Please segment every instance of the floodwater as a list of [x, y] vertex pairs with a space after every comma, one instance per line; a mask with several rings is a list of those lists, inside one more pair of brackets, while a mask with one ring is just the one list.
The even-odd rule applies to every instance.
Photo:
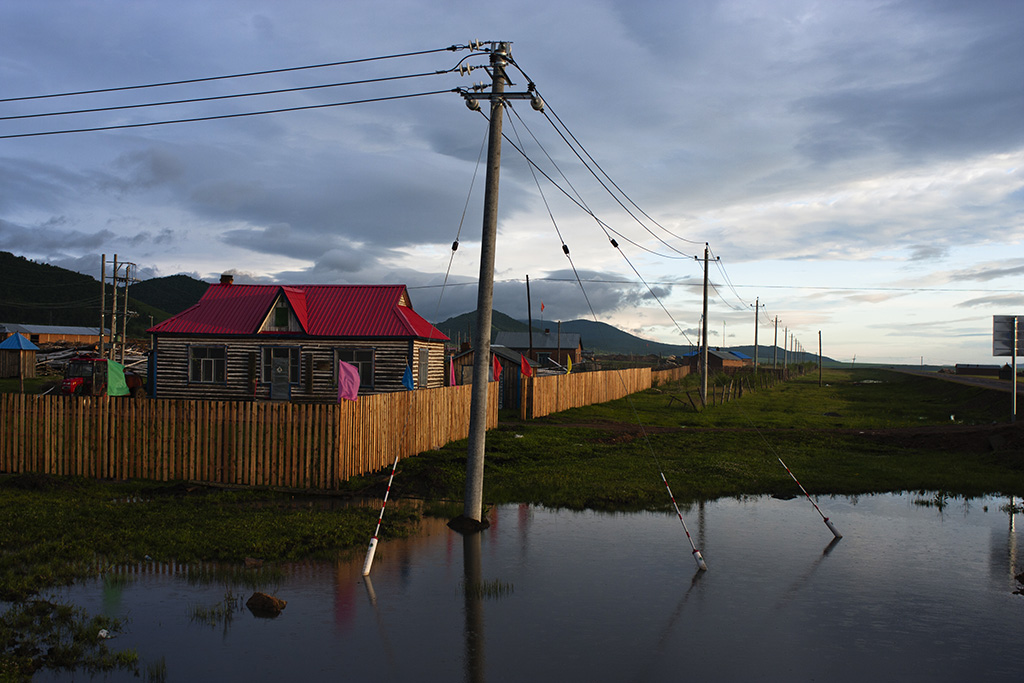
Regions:
[[[289, 603], [277, 619], [257, 619], [242, 606], [212, 625], [195, 620], [196, 608], [224, 601], [224, 584], [194, 585], [165, 567], [141, 572], [120, 588], [98, 581], [59, 594], [91, 612], [127, 618], [127, 630], [110, 645], [139, 650], [144, 681], [148, 667], [162, 660], [167, 681], [344, 680], [375, 681], [865, 681], [1018, 681], [1024, 679], [1024, 598], [1014, 577], [1024, 571], [1019, 533], [1007, 498], [943, 499], [933, 493], [824, 498], [818, 502], [844, 537], [837, 542], [805, 497], [785, 501], [766, 497], [717, 500], [683, 510], [684, 518], [710, 569], [699, 573], [676, 513], [607, 514], [504, 505], [492, 511], [490, 530], [464, 538], [433, 519], [415, 539], [380, 543], [369, 579], [362, 577], [363, 552], [343, 562], [292, 567], [265, 589]], [[117, 672], [109, 680], [139, 680]], [[252, 589], [234, 588], [245, 599]]]

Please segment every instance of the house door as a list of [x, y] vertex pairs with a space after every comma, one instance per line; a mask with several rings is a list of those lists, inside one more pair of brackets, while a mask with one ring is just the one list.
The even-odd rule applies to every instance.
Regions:
[[290, 359], [286, 357], [276, 357], [272, 359], [271, 392], [271, 400], [289, 400], [290, 396], [290, 382], [289, 371]]

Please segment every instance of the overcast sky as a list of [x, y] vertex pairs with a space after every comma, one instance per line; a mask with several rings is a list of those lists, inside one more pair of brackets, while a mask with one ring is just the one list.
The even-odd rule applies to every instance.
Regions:
[[[505, 115], [505, 132], [550, 179], [536, 173], [507, 141], [503, 147], [495, 309], [525, 319], [528, 274], [535, 320], [599, 319], [650, 339], [683, 344], [698, 340], [705, 242], [714, 256], [709, 321], [711, 344], [753, 344], [756, 301], [761, 303], [759, 341], [769, 345], [788, 328], [805, 349], [816, 351], [821, 330], [826, 355], [842, 360], [906, 363], [993, 363], [992, 316], [1024, 313], [1024, 1], [925, 2], [652, 0], [550, 2], [219, 0], [3, 0], [0, 9], [0, 98], [15, 98], [202, 78], [423, 52], [482, 41], [511, 41], [513, 92], [523, 92], [531, 79], [548, 106], [543, 114], [516, 100]], [[136, 263], [144, 277], [186, 273], [209, 281], [232, 271], [237, 282], [408, 284], [417, 310], [434, 322], [475, 308], [485, 170], [479, 160], [488, 122], [450, 90], [491, 80], [484, 68], [461, 76], [453, 67], [487, 65], [487, 55], [465, 49], [257, 76], [69, 97], [0, 102], [0, 118], [386, 78], [373, 83], [168, 106], [0, 120], [0, 136], [171, 120], [430, 93], [436, 94], [243, 118], [0, 140], [0, 249], [98, 276], [101, 253]], [[606, 176], [600, 184], [575, 154], [589, 155]]]

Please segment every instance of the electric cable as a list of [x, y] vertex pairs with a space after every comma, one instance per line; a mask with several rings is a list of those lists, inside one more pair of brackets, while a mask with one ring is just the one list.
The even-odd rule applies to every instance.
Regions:
[[14, 139], [66, 134], [131, 129], [183, 123], [188, 123], [241, 118], [247, 117], [336, 107], [416, 98], [455, 92], [449, 89], [442, 90], [338, 102], [298, 106], [256, 111], [168, 120], [61, 130], [14, 134], [0, 135], [0, 139]]
[[268, 90], [172, 100], [80, 109], [5, 116], [0, 116], [0, 121], [5, 121], [117, 111], [206, 102], [299, 92], [401, 80], [448, 74], [452, 72], [446, 70], [358, 80]]
[[468, 48], [454, 45], [445, 48], [441, 48], [375, 57], [282, 68], [215, 76], [154, 83], [67, 92], [28, 96], [0, 98], [0, 103], [24, 101], [116, 92], [225, 80], [257, 76], [341, 66], [437, 53], [447, 51], [455, 51]]

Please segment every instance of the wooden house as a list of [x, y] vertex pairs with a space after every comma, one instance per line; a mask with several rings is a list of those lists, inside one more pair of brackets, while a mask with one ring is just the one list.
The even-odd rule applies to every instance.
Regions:
[[159, 398], [184, 398], [325, 401], [337, 401], [339, 361], [357, 366], [361, 378], [360, 394], [406, 390], [402, 380], [407, 368], [411, 368], [415, 388], [444, 386], [444, 343], [448, 338], [414, 311], [405, 285], [237, 285], [225, 274], [219, 284], [211, 285], [196, 305], [151, 328], [152, 348], [149, 394]]
[[[499, 408], [518, 408], [520, 404], [520, 379], [522, 375], [522, 365], [523, 355], [504, 346], [493, 344], [489, 347], [491, 351], [491, 368], [496, 363], [502, 369], [497, 379], [499, 395]], [[473, 365], [475, 361], [475, 350], [471, 348], [466, 348], [453, 355], [451, 361], [454, 367], [453, 374], [457, 385], [471, 384], [473, 376]], [[535, 361], [526, 361], [535, 369], [540, 365]], [[495, 382], [492, 369], [491, 382]]]
[[[730, 373], [752, 363], [752, 360], [745, 356], [738, 355], [730, 351], [724, 350], [717, 348], [708, 348], [708, 369], [712, 372], [725, 372]], [[698, 351], [685, 356], [689, 363], [691, 373], [699, 372], [700, 356], [700, 352]]]
[[36, 344], [98, 345], [100, 334], [99, 327], [85, 327], [45, 325], [27, 325], [11, 323], [0, 323], [0, 339], [5, 339], [14, 334], [20, 334]]
[[494, 344], [504, 346], [537, 362], [541, 368], [556, 368], [550, 361], [554, 361], [558, 368], [566, 368], [569, 358], [576, 367], [583, 361], [583, 347], [580, 333], [553, 333], [546, 328], [543, 333], [535, 332], [498, 332]]

